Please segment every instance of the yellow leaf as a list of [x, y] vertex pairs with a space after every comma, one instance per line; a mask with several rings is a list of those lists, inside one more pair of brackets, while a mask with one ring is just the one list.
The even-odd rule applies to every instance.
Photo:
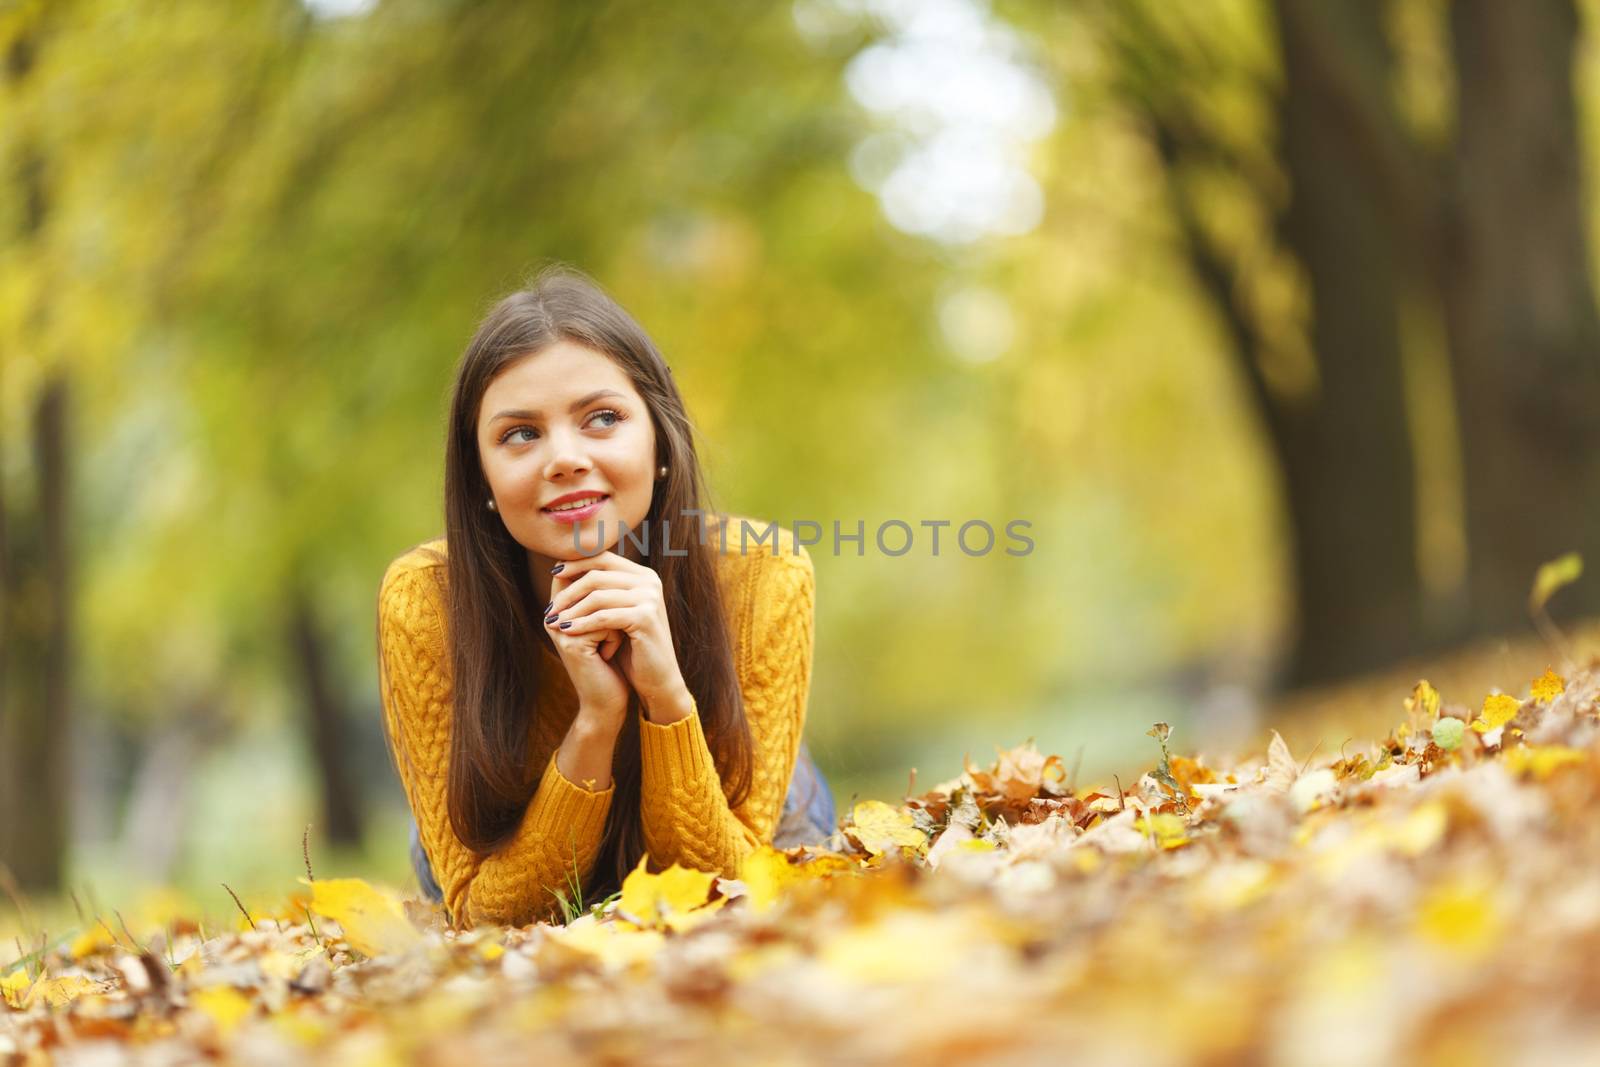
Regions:
[[327, 1017], [315, 1015], [307, 1011], [290, 1009], [271, 1016], [271, 1021], [278, 1032], [302, 1047], [315, 1048], [325, 1045], [333, 1025]]
[[75, 960], [79, 960], [98, 951], [103, 948], [115, 946], [116, 942], [109, 930], [102, 922], [97, 922], [77, 935], [69, 945], [69, 955]]
[[1507, 768], [1514, 774], [1531, 774], [1535, 779], [1544, 780], [1556, 770], [1562, 767], [1585, 762], [1588, 756], [1584, 751], [1564, 746], [1553, 745], [1549, 746], [1524, 746], [1509, 750], [1504, 757]]
[[1188, 843], [1190, 839], [1186, 835], [1187, 826], [1181, 818], [1171, 813], [1160, 813], [1136, 819], [1133, 824], [1133, 828], [1140, 833], [1153, 836], [1160, 847], [1164, 849], [1173, 849]]
[[888, 910], [873, 922], [836, 928], [818, 949], [817, 960], [836, 975], [867, 986], [909, 982], [934, 983], [944, 979], [956, 979], [977, 952], [995, 940], [996, 932], [990, 919], [978, 909], [970, 906], [937, 911], [907, 908]]
[[744, 883], [751, 908], [759, 912], [767, 910], [782, 897], [787, 886], [809, 877], [804, 870], [791, 864], [784, 853], [766, 844], [742, 858], [738, 879]]
[[1227, 862], [1209, 869], [1191, 884], [1196, 902], [1203, 908], [1219, 911], [1229, 911], [1246, 906], [1264, 897], [1272, 886], [1272, 866], [1260, 860], [1246, 859]]
[[874, 857], [905, 846], [920, 852], [926, 850], [927, 836], [914, 825], [912, 817], [904, 811], [881, 801], [869, 800], [858, 803], [853, 810], [851, 823], [846, 832]]
[[664, 942], [664, 936], [659, 930], [639, 928], [625, 922], [599, 922], [593, 913], [588, 913], [547, 935], [566, 945], [594, 956], [609, 965], [626, 965], [648, 960], [654, 956]]
[[1517, 716], [1521, 703], [1507, 694], [1492, 694], [1485, 698], [1481, 714], [1471, 725], [1474, 730], [1481, 733], [1503, 726]]
[[685, 868], [675, 863], [659, 874], [652, 874], [645, 868], [649, 857], [645, 854], [624, 881], [618, 906], [627, 922], [643, 927], [663, 925], [675, 930], [687, 929], [709, 916], [703, 914], [689, 915], [697, 910], [708, 913], [723, 905], [723, 898], [706, 908], [709, 891], [716, 878], [715, 874]]
[[1411, 695], [1405, 702], [1405, 707], [1408, 712], [1420, 713], [1428, 723], [1438, 719], [1440, 703], [1439, 692], [1424, 678], [1416, 684]]
[[1427, 894], [1420, 907], [1417, 918], [1418, 931], [1427, 939], [1443, 947], [1465, 954], [1476, 954], [1492, 946], [1502, 926], [1492, 891], [1486, 886], [1475, 883], [1461, 882], [1437, 886]]
[[[246, 904], [253, 918], [258, 921], [276, 920], [287, 923], [304, 923], [307, 919], [307, 910], [311, 903], [313, 894], [308, 894], [303, 891], [297, 891], [280, 898], [254, 903], [247, 901]], [[302, 883], [308, 884], [305, 879], [300, 879]]]
[[96, 983], [90, 979], [81, 975], [69, 975], [56, 978], [42, 978], [34, 984], [28, 995], [25, 1006], [29, 1006], [42, 1000], [52, 1007], [62, 1007], [78, 997], [96, 988]]
[[312, 910], [339, 923], [345, 939], [353, 948], [370, 957], [403, 952], [420, 943], [421, 935], [406, 917], [399, 903], [362, 880], [350, 878], [312, 881]]
[[14, 1008], [21, 1008], [25, 1001], [27, 991], [32, 982], [25, 969], [19, 966], [16, 970], [0, 979], [0, 993], [7, 1004]]
[[857, 875], [861, 872], [858, 864], [849, 857], [839, 853], [827, 852], [816, 856], [797, 866], [797, 870], [802, 871], [807, 878], [824, 878], [839, 874]]
[[1542, 610], [1551, 596], [1560, 589], [1575, 581], [1581, 576], [1583, 567], [1581, 555], [1575, 552], [1571, 552], [1539, 566], [1530, 596], [1529, 604], [1530, 612], [1536, 613]]
[[1531, 688], [1531, 695], [1534, 700], [1541, 704], [1547, 703], [1563, 693], [1565, 689], [1565, 680], [1548, 668], [1542, 676], [1534, 681]]
[[1445, 805], [1437, 801], [1429, 801], [1413, 809], [1402, 819], [1397, 822], [1383, 824], [1378, 834], [1389, 846], [1408, 856], [1418, 856], [1430, 849], [1444, 837], [1449, 821], [1449, 813]]
[[252, 1011], [252, 1002], [232, 986], [216, 985], [195, 990], [189, 994], [189, 1003], [192, 1008], [213, 1021], [219, 1034], [225, 1037]]

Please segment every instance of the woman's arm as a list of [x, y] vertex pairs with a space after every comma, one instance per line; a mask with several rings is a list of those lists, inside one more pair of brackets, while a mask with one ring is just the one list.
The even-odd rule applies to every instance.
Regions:
[[580, 715], [557, 753], [552, 753], [514, 836], [506, 846], [485, 857], [462, 845], [450, 825], [447, 803], [448, 765], [452, 724], [452, 687], [436, 584], [422, 569], [389, 568], [379, 592], [379, 657], [385, 726], [399, 775], [453, 925], [464, 928], [483, 923], [517, 925], [558, 916], [557, 891], [572, 901], [574, 881], [580, 886], [594, 864], [615, 788], [588, 790], [564, 777], [557, 764], [558, 753], [574, 769], [595, 764], [609, 766], [609, 752], [602, 759], [599, 749], [609, 742], [587, 730]]
[[746, 562], [756, 571], [747, 639], [754, 647], [735, 649], [754, 746], [753, 780], [747, 798], [735, 808], [729, 806], [697, 713], [664, 725], [643, 718], [640, 724], [642, 772], [641, 813], [648, 852], [660, 867], [673, 863], [735, 877], [741, 857], [773, 839], [793, 772], [805, 721], [813, 655], [815, 580], [810, 556], [801, 545], [798, 554], [756, 555]]

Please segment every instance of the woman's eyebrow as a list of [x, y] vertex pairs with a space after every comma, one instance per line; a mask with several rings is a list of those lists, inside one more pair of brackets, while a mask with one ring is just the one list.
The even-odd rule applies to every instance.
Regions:
[[[597, 400], [608, 397], [626, 399], [625, 395], [613, 389], [605, 388], [588, 394], [569, 405], [568, 413], [574, 413]], [[491, 422], [504, 418], [524, 419], [539, 421], [544, 418], [541, 412], [524, 409], [512, 409], [499, 412], [491, 418]]]

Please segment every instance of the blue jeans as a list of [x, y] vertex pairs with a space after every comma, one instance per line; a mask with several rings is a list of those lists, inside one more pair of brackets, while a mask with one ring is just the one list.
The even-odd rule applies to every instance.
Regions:
[[[807, 745], [802, 740], [793, 776], [773, 842], [776, 848], [790, 848], [800, 845], [821, 843], [835, 832], [837, 825], [836, 809], [830, 786], [811, 756]], [[435, 878], [421, 842], [414, 818], [410, 830], [410, 856], [423, 896], [434, 902], [442, 902], [442, 891]]]

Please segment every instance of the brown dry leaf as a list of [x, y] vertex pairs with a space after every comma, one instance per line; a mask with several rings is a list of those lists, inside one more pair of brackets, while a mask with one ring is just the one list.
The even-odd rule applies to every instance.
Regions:
[[[19, 967], [0, 984], [0, 1059], [81, 1062], [503, 1063], [533, 1058], [632, 1065], [673, 1058], [703, 1062], [1051, 1062], [1066, 1047], [1087, 1061], [1188, 1064], [1309, 1062], [1353, 1032], [1377, 1062], [1586, 1062], [1600, 1052], [1585, 984], [1600, 923], [1600, 879], [1580, 859], [1600, 852], [1600, 676], [1585, 668], [1565, 681], [1563, 698], [1485, 702], [1506, 738], [1496, 747], [1469, 731], [1454, 750], [1428, 743], [1437, 723], [1414, 735], [1411, 723], [1304, 774], [1277, 733], [1266, 756], [1202, 766], [1196, 757], [1163, 753], [1171, 777], [1204, 798], [1187, 814], [1149, 773], [1077, 792], [1052, 792], [1051, 757], [1024, 749], [899, 807], [870, 800], [857, 806], [845, 837], [851, 851], [759, 849], [746, 858], [737, 881], [679, 868], [641, 877], [620, 897], [562, 927], [412, 931], [419, 951], [365, 958], [344, 949], [334, 923], [264, 922], [244, 932], [173, 922], [157, 950], [143, 955], [97, 936], [64, 937]], [[1434, 714], [1419, 686], [1406, 716]]]
[[1031, 740], [1009, 750], [996, 747], [997, 761], [987, 770], [976, 769], [966, 762], [966, 771], [979, 791], [1010, 802], [1026, 801], [1044, 791], [1053, 795], [1060, 790], [1066, 778], [1065, 768], [1059, 756], [1040, 753]]

